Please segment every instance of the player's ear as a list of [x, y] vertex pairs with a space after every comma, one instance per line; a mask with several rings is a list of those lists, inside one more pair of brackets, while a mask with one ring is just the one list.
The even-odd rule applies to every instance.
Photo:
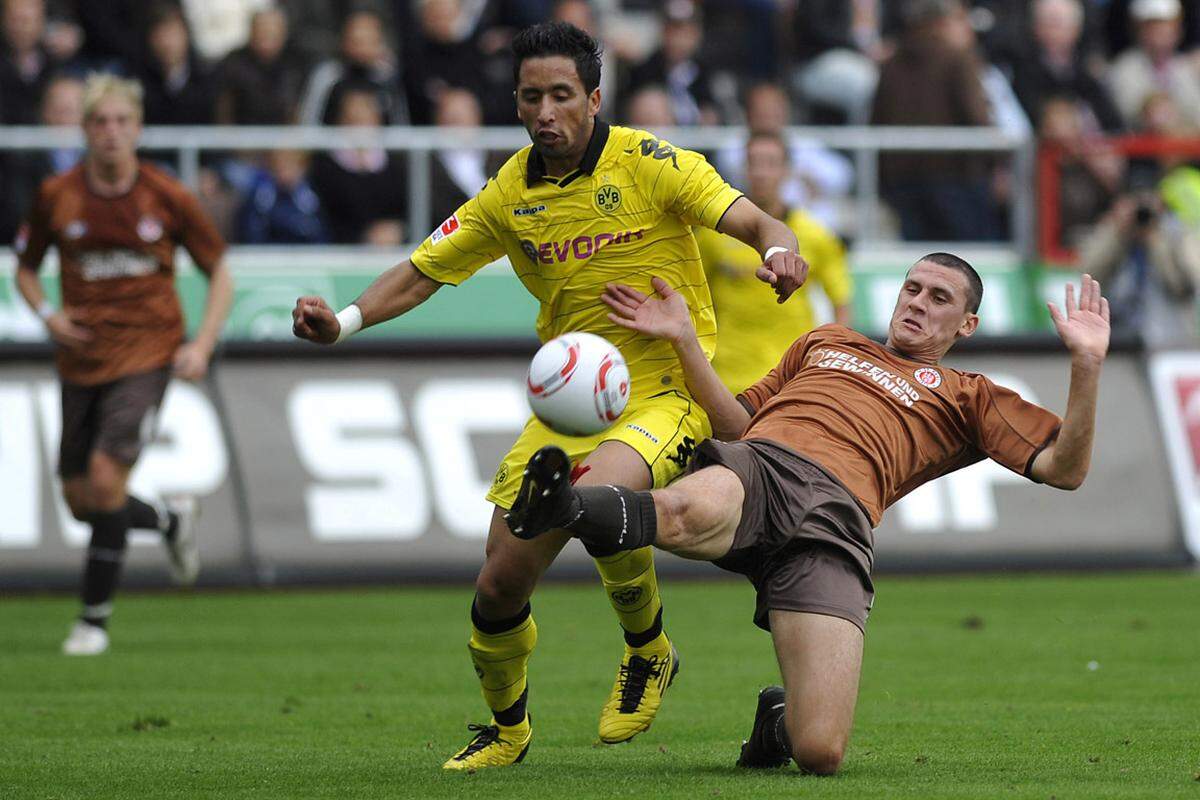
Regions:
[[589, 116], [594, 117], [598, 114], [601, 106], [601, 91], [598, 85], [588, 96], [588, 108]]
[[970, 336], [977, 330], [979, 323], [979, 317], [977, 314], [968, 312], [964, 317], [956, 334], [957, 338], [966, 338]]

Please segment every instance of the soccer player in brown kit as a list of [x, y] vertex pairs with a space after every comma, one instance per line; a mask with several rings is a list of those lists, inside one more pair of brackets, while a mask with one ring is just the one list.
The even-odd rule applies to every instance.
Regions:
[[[171, 375], [194, 381], [203, 378], [232, 299], [232, 280], [223, 260], [225, 243], [192, 194], [164, 172], [139, 160], [136, 149], [141, 130], [142, 91], [138, 82], [94, 74], [86, 83], [83, 127], [87, 148], [83, 161], [70, 171], [45, 180], [17, 238], [17, 285], [24, 298], [43, 320], [55, 344], [62, 395], [62, 429], [58, 469], [65, 501], [74, 516], [92, 527], [82, 582], [83, 612], [62, 647], [69, 655], [96, 655], [109, 647], [106, 627], [131, 527], [162, 532], [174, 578], [183, 584], [194, 581], [199, 568], [192, 503], [180, 503], [166, 509], [127, 494], [128, 477], [150, 432]], [[185, 343], [181, 308], [174, 287], [174, 254], [181, 244], [210, 281], [205, 312], [195, 340]], [[63, 308], [55, 309], [45, 297], [37, 272], [50, 245], [58, 249]]]
[[839, 768], [851, 729], [861, 665], [865, 623], [872, 604], [872, 530], [887, 507], [922, 484], [987, 457], [1032, 480], [1067, 490], [1082, 484], [1090, 464], [1100, 372], [1109, 342], [1109, 309], [1097, 282], [1084, 275], [1077, 303], [1073, 285], [1066, 288], [1065, 310], [1049, 304], [1055, 328], [1071, 356], [1069, 397], [1063, 419], [977, 374], [946, 368], [939, 363], [952, 344], [976, 331], [983, 284], [972, 266], [952, 254], [933, 253], [919, 260], [907, 273], [883, 345], [840, 325], [825, 325], [798, 339], [774, 369], [736, 398], [725, 389], [697, 346], [683, 298], [660, 279], [654, 279], [655, 297], [611, 283], [603, 296], [616, 323], [671, 342], [685, 368], [687, 384], [712, 419], [714, 437], [699, 445], [688, 475], [665, 489], [635, 492], [620, 486], [571, 487], [561, 451], [547, 446], [532, 457], [507, 522], [518, 537], [533, 537], [553, 528], [565, 529], [584, 542], [620, 548], [653, 546], [747, 575], [757, 590], [756, 624], [772, 633], [784, 685], [761, 691], [754, 724], [737, 763], [746, 767], [778, 767], [794, 759], [805, 772], [830, 775]]

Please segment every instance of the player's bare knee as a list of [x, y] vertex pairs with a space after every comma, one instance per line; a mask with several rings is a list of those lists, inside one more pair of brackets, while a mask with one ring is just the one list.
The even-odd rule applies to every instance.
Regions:
[[534, 587], [526, 576], [519, 574], [514, 570], [505, 570], [485, 564], [476, 581], [476, 592], [477, 602], [483, 612], [491, 611], [502, 614], [510, 608], [519, 609], [528, 601]]
[[842, 762], [844, 755], [844, 747], [836, 742], [818, 739], [811, 739], [793, 743], [793, 757], [800, 770], [808, 774], [823, 776], [828, 776], [836, 774]]
[[85, 523], [93, 512], [87, 485], [75, 485], [64, 485], [62, 495], [65, 502], [73, 518]]
[[686, 522], [688, 511], [691, 504], [687, 493], [675, 488], [657, 490], [653, 493], [656, 516], [656, 530], [655, 545], [662, 549], [672, 551], [687, 547], [693, 537], [693, 532]]

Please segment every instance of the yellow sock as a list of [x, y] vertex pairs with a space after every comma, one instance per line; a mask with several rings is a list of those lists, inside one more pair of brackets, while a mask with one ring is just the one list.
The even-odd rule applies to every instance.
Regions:
[[482, 694], [489, 708], [495, 713], [509, 709], [520, 699], [527, 686], [527, 665], [537, 641], [537, 627], [531, 615], [511, 629], [497, 633], [485, 633], [473, 624], [471, 637], [468, 648], [481, 684]]
[[606, 593], [623, 629], [631, 633], [643, 633], [652, 627], [662, 607], [654, 566], [652, 547], [644, 547], [639, 549], [595, 558], [595, 562], [605, 588]]

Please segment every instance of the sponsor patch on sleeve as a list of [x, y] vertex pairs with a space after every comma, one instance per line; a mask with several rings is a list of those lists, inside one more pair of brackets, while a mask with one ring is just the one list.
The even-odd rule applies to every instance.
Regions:
[[453, 214], [443, 222], [438, 228], [434, 230], [430, 237], [431, 243], [435, 244], [445, 237], [450, 235], [459, 229], [459, 222], [457, 218], [457, 214]]

